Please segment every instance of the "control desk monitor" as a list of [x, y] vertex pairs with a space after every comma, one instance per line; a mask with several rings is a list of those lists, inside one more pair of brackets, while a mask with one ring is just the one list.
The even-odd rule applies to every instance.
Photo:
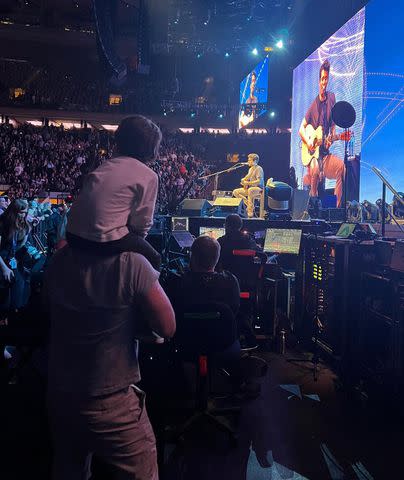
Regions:
[[174, 231], [189, 231], [189, 218], [187, 217], [172, 217], [171, 222], [171, 230]]
[[207, 227], [200, 226], [199, 235], [207, 235], [217, 240], [219, 238], [225, 235], [225, 228]]
[[268, 253], [291, 254], [298, 255], [299, 253], [301, 241], [302, 231], [301, 229], [280, 229], [270, 228], [266, 230], [264, 246], [264, 252]]
[[191, 247], [193, 243], [194, 239], [193, 235], [190, 232], [186, 231], [175, 231], [171, 233], [173, 237], [176, 241], [181, 249], [186, 249], [191, 248]]
[[356, 225], [357, 224], [343, 223], [342, 223], [338, 230], [336, 234], [337, 237], [344, 238], [349, 238], [354, 232]]

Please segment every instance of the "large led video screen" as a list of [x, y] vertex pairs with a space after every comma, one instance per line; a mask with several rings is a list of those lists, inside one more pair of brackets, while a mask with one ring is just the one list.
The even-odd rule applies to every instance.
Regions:
[[257, 117], [266, 113], [266, 105], [268, 101], [268, 83], [269, 61], [268, 56], [255, 66], [255, 67], [242, 81], [240, 84], [240, 98], [239, 121], [239, 128], [245, 127], [254, 121]]
[[[293, 76], [291, 148], [291, 159], [290, 164], [294, 167], [299, 187], [309, 189], [311, 196], [320, 196], [330, 189], [334, 190], [337, 206], [341, 206], [344, 171], [343, 163], [346, 139], [349, 162], [348, 182], [351, 186], [348, 200], [359, 196], [359, 177], [362, 131], [362, 112], [364, 81], [364, 55], [365, 9], [362, 9], [327, 40], [294, 70]], [[334, 124], [332, 112], [334, 104], [340, 101], [350, 102], [356, 113], [356, 121], [344, 136], [343, 129]]]
[[[380, 179], [372, 172], [371, 167], [376, 165], [397, 191], [404, 191], [404, 144], [403, 140], [404, 122], [404, 69], [403, 40], [404, 11], [403, 2], [385, 2], [381, 0], [372, 0], [366, 8], [365, 60], [366, 70], [366, 78], [364, 96], [364, 123], [362, 145], [361, 191], [361, 199], [375, 203], [377, 199], [381, 198], [382, 186]], [[387, 200], [391, 202], [392, 194], [387, 191]]]

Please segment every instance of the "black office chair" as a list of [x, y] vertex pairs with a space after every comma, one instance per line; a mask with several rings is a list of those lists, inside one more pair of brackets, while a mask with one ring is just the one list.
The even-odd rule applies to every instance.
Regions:
[[254, 318], [259, 314], [260, 295], [262, 290], [262, 282], [264, 271], [264, 267], [267, 260], [267, 255], [262, 252], [250, 249], [237, 249], [232, 251], [232, 255], [233, 255], [229, 271], [235, 275], [239, 282], [240, 288], [241, 307], [247, 306], [247, 309]]
[[227, 305], [215, 302], [192, 305], [177, 313], [177, 329], [174, 339], [174, 343], [177, 355], [182, 361], [189, 361], [195, 364], [197, 372], [196, 412], [177, 432], [177, 438], [181, 436], [192, 428], [197, 422], [206, 420], [228, 434], [233, 444], [236, 440], [236, 431], [223, 419], [216, 416], [224, 413], [238, 411], [240, 407], [231, 407], [219, 409], [213, 408], [209, 405], [211, 367], [214, 362], [214, 357], [232, 345], [237, 340], [237, 333], [236, 322], [232, 311]]
[[257, 327], [261, 328], [261, 322], [260, 318], [264, 312], [262, 309], [264, 302], [264, 271], [267, 260], [267, 255], [263, 252], [250, 249], [237, 249], [232, 251], [232, 260], [227, 269], [235, 275], [239, 282], [240, 288], [240, 308], [238, 321], [240, 325], [240, 334], [245, 336], [247, 343], [246, 347], [242, 347], [243, 354], [248, 356], [254, 365], [255, 370], [260, 372], [259, 376], [265, 376], [268, 369], [268, 363], [261, 358], [252, 355], [252, 353], [258, 345], [255, 340], [252, 349], [249, 344], [254, 340], [248, 341], [248, 337], [254, 335], [255, 339], [263, 340], [267, 340], [267, 336], [261, 334], [257, 336], [255, 333]]

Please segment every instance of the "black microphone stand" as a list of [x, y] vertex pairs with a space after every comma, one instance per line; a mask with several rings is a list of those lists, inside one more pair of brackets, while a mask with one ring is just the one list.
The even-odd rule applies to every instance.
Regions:
[[346, 127], [344, 130], [344, 168], [343, 189], [343, 202], [344, 214], [343, 219], [344, 217], [344, 222], [347, 222], [347, 190], [348, 168], [348, 139], [347, 141], [348, 130]]
[[243, 166], [249, 166], [242, 163], [238, 163], [226, 169], [207, 175], [199, 177], [199, 180], [204, 180], [209, 178], [214, 177], [214, 191], [217, 191], [218, 187], [218, 178], [221, 174], [230, 172], [239, 168]]

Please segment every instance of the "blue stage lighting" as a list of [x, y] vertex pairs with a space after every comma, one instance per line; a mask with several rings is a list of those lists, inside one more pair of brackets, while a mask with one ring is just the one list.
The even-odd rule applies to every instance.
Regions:
[[254, 48], [251, 53], [256, 56], [258, 55], [258, 49], [256, 48]]

